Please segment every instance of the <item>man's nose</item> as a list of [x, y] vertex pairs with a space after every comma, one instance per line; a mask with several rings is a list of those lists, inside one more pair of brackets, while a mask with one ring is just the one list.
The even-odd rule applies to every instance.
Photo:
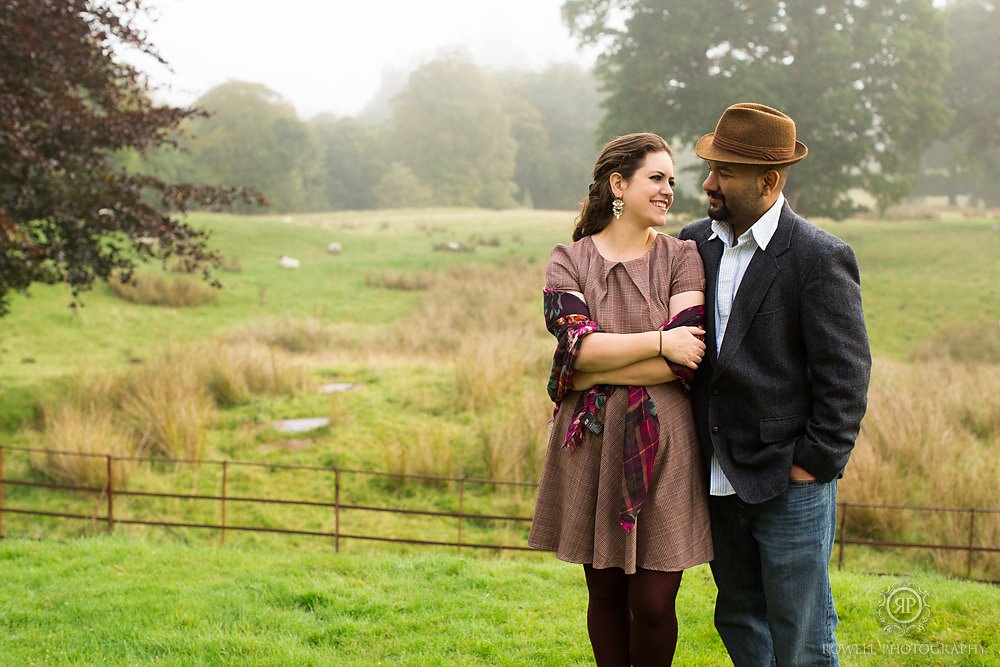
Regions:
[[712, 191], [716, 190], [717, 182], [714, 173], [710, 171], [707, 177], [703, 182], [702, 186], [705, 191]]

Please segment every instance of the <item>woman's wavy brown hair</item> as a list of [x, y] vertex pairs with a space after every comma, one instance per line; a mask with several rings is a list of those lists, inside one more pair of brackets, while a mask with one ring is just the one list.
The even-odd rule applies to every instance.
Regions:
[[600, 232], [610, 223], [612, 202], [614, 198], [609, 181], [611, 174], [618, 172], [626, 181], [631, 179], [648, 154], [656, 152], [667, 152], [672, 159], [673, 155], [665, 139], [654, 133], [633, 133], [616, 137], [604, 145], [594, 165], [592, 174], [593, 178], [587, 197], [583, 200], [573, 233], [573, 241]]

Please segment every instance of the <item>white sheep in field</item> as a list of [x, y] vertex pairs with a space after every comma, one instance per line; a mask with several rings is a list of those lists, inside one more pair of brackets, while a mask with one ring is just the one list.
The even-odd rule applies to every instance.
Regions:
[[286, 255], [281, 255], [279, 262], [281, 267], [288, 269], [296, 269], [300, 268], [300, 260], [290, 257]]
[[337, 254], [341, 253], [342, 248], [340, 242], [331, 242], [326, 249], [329, 254]]

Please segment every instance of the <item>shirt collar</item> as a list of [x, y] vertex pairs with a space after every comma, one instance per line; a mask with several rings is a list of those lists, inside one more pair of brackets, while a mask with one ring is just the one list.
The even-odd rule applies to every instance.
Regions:
[[[774, 203], [749, 229], [744, 235], [751, 234], [758, 247], [765, 251], [777, 228], [781, 211], [785, 201], [783, 193], [779, 193], [778, 197]], [[711, 225], [713, 233], [708, 239], [722, 238], [728, 245], [732, 245], [731, 240], [732, 228], [727, 224], [713, 219]]]

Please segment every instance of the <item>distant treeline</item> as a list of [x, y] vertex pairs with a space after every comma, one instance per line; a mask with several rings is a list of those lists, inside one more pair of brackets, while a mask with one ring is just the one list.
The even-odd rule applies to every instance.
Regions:
[[[601, 140], [632, 131], [657, 131], [673, 144], [682, 164], [692, 161], [689, 149], [730, 103], [759, 100], [791, 114], [811, 152], [786, 184], [785, 195], [805, 214], [843, 218], [860, 210], [859, 202], [870, 199], [881, 211], [908, 194], [948, 196], [951, 200], [1000, 205], [1000, 137], [995, 109], [1000, 99], [1000, 68], [987, 65], [1000, 59], [1000, 15], [994, 0], [952, 0], [939, 7], [929, 0], [899, 0], [887, 4], [837, 0], [817, 4], [812, 0], [751, 4], [739, 12], [723, 3], [692, 8], [688, 0], [628, 0], [618, 16], [610, 0], [566, 1], [563, 14], [580, 43], [603, 43], [592, 72], [570, 65], [554, 65], [543, 71], [487, 71], [461, 52], [447, 52], [408, 73], [388, 73], [373, 101], [355, 118], [324, 115], [303, 122], [285, 99], [259, 83], [229, 82], [210, 91], [194, 103], [213, 115], [188, 120], [177, 151], [160, 149], [145, 157], [127, 156], [128, 166], [168, 181], [221, 186], [250, 185], [264, 194], [274, 212], [440, 206], [576, 208], [590, 181], [589, 171]], [[684, 175], [674, 210], [703, 212], [699, 177]]]
[[144, 158], [132, 153], [122, 158], [128, 169], [148, 172], [169, 181], [217, 185], [248, 185], [267, 196], [270, 210], [278, 212], [442, 206], [505, 208], [517, 206], [551, 209], [575, 209], [583, 195], [597, 147], [597, 128], [601, 115], [596, 81], [590, 73], [574, 65], [553, 65], [540, 72], [515, 70], [493, 73], [474, 64], [462, 53], [447, 53], [406, 75], [386, 75], [374, 100], [357, 117], [337, 117], [326, 113], [303, 122], [288, 101], [262, 84], [232, 81], [214, 88], [193, 103], [212, 115], [188, 121], [175, 149], [158, 149]]

